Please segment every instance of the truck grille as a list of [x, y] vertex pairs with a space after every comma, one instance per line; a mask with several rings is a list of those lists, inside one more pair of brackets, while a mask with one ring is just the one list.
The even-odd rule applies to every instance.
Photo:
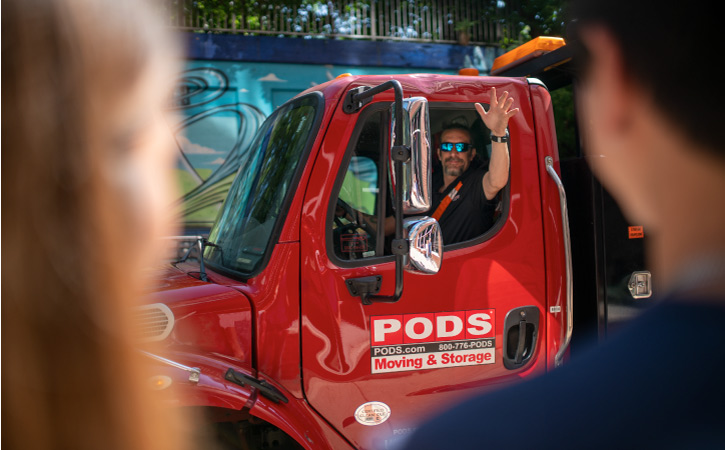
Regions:
[[172, 331], [174, 324], [174, 317], [172, 311], [165, 305], [160, 303], [137, 307], [134, 314], [135, 331], [137, 339], [142, 342], [160, 341], [166, 338]]

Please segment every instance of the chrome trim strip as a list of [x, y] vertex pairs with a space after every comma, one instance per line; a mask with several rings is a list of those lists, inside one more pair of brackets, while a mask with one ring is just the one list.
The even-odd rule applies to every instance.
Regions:
[[200, 379], [201, 371], [199, 368], [193, 368], [162, 357], [142, 350], [140, 350], [143, 354], [157, 361], [162, 363], [185, 371], [189, 373], [189, 381], [193, 383], [198, 383]]
[[553, 158], [549, 156], [545, 157], [546, 170], [555, 182], [558, 188], [561, 208], [562, 224], [562, 231], [564, 243], [566, 270], [566, 302], [567, 306], [566, 317], [566, 326], [562, 345], [555, 357], [555, 367], [559, 367], [562, 363], [564, 355], [570, 344], [573, 330], [573, 284], [572, 261], [570, 233], [566, 195], [562, 181], [556, 172], [553, 166]]

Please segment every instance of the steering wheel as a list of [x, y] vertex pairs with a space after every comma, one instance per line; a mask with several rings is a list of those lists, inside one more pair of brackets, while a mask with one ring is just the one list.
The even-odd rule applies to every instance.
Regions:
[[344, 234], [360, 234], [357, 230], [358, 228], [363, 230], [367, 234], [368, 248], [375, 248], [376, 244], [377, 231], [369, 224], [362, 219], [361, 213], [339, 198], [337, 200], [337, 205], [345, 212], [344, 216], [349, 222], [348, 224], [344, 224], [336, 214], [334, 220], [337, 225], [335, 236], [335, 240], [339, 242], [339, 237]]

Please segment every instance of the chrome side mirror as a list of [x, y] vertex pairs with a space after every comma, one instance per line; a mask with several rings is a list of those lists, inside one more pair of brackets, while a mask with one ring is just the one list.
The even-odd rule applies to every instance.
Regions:
[[425, 216], [419, 216], [407, 218], [403, 221], [405, 236], [409, 243], [408, 252], [404, 267], [406, 271], [414, 273], [429, 274], [436, 274], [440, 269], [442, 261], [443, 251], [443, 242], [440, 226], [435, 219]]
[[[412, 97], [403, 100], [403, 132], [402, 141], [403, 145], [410, 148], [410, 158], [403, 165], [403, 176], [399, 184], [395, 177], [392, 158], [389, 165], [390, 183], [393, 195], [400, 184], [403, 196], [403, 214], [413, 214], [425, 212], [430, 209], [432, 193], [431, 166], [431, 147], [430, 142], [428, 104], [427, 99], [420, 97]], [[391, 114], [391, 146], [395, 141], [395, 114]]]

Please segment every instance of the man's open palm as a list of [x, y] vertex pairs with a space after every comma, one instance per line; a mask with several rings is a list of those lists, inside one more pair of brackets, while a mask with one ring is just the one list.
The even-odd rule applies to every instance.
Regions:
[[496, 88], [492, 86], [491, 91], [490, 109], [487, 112], [479, 102], [475, 104], [476, 109], [487, 128], [491, 130], [492, 134], [499, 136], [505, 135], [509, 119], [519, 112], [519, 108], [510, 109], [514, 101], [509, 95], [508, 91], [505, 91], [502, 96], [498, 99]]

